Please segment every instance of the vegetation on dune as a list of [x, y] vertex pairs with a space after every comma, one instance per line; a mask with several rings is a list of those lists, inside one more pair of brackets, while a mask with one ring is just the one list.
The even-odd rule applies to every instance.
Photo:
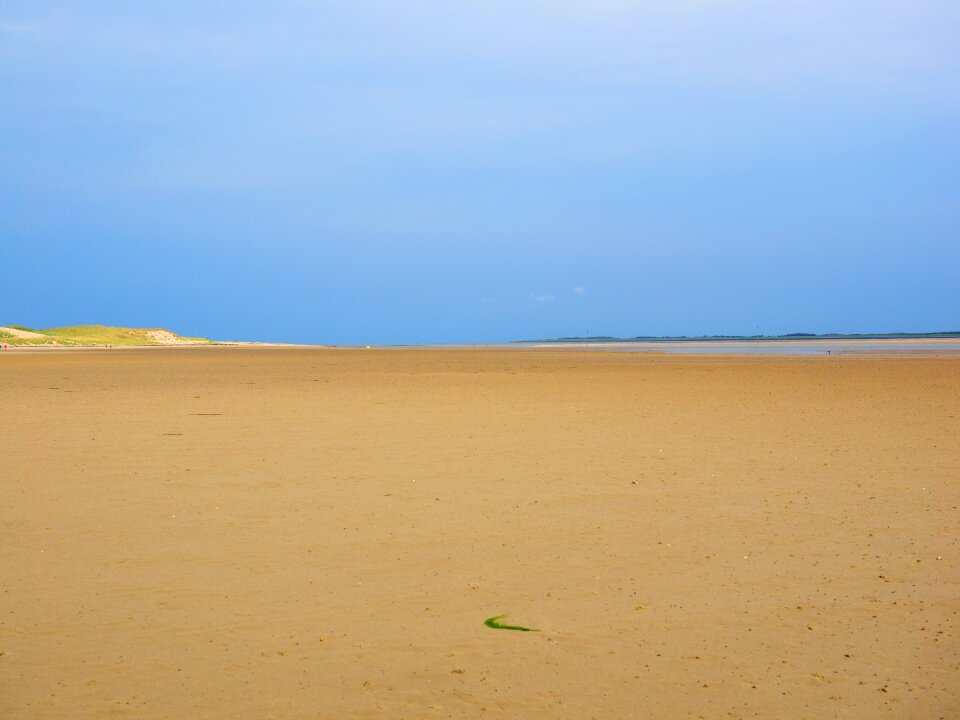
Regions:
[[97, 345], [103, 344], [128, 345], [153, 344], [148, 338], [145, 331], [139, 329], [110, 327], [99, 325], [86, 325], [82, 326], [72, 326], [39, 330], [40, 333], [56, 339], [69, 341], [73, 343]]
[[57, 343], [57, 341], [51, 338], [44, 339], [30, 338], [24, 338], [12, 336], [5, 333], [0, 332], [0, 343], [13, 346], [14, 345], [20, 346], [35, 345], [46, 345], [67, 344], [65, 343]]
[[40, 345], [87, 346], [124, 345], [128, 346], [190, 344], [207, 344], [212, 342], [205, 338], [182, 337], [170, 331], [158, 328], [129, 328], [98, 325], [84, 325], [42, 329], [30, 329], [23, 326], [9, 325], [7, 328], [33, 334], [29, 336], [21, 336], [8, 331], [0, 330], [0, 341], [10, 345]]

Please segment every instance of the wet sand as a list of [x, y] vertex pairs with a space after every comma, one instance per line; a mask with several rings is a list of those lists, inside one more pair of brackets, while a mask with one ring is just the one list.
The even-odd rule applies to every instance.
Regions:
[[[960, 357], [731, 357], [519, 350], [175, 349], [0, 354], [0, 718], [954, 718], [960, 716], [960, 512]], [[490, 629], [483, 619], [504, 613], [537, 634]]]

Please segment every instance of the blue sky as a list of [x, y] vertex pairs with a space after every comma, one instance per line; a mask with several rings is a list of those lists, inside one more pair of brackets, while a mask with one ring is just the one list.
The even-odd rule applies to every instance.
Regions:
[[217, 338], [336, 343], [489, 341], [552, 336], [960, 329], [960, 4], [952, 0], [785, 0], [568, 1], [244, 2], [6, 2], [0, 15], [0, 322], [40, 327], [84, 323], [163, 327]]

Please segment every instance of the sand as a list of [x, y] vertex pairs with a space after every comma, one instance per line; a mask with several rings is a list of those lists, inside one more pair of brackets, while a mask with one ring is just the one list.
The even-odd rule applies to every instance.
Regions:
[[[960, 357], [730, 357], [536, 351], [173, 348], [0, 354], [0, 718], [955, 718], [960, 716], [960, 568]], [[541, 630], [525, 633], [485, 628], [484, 619], [505, 613], [508, 622]]]
[[48, 339], [48, 337], [40, 333], [22, 330], [10, 327], [0, 326], [0, 332], [10, 337], [22, 339], [39, 339], [43, 340]]

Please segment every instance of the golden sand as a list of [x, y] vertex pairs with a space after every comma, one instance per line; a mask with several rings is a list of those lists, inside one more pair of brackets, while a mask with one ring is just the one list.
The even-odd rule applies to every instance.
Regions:
[[[735, 358], [557, 351], [200, 349], [7, 353], [0, 360], [0, 717], [6, 718], [953, 718], [960, 717], [960, 511], [960, 357]], [[502, 614], [537, 633], [490, 629], [483, 620]]]

